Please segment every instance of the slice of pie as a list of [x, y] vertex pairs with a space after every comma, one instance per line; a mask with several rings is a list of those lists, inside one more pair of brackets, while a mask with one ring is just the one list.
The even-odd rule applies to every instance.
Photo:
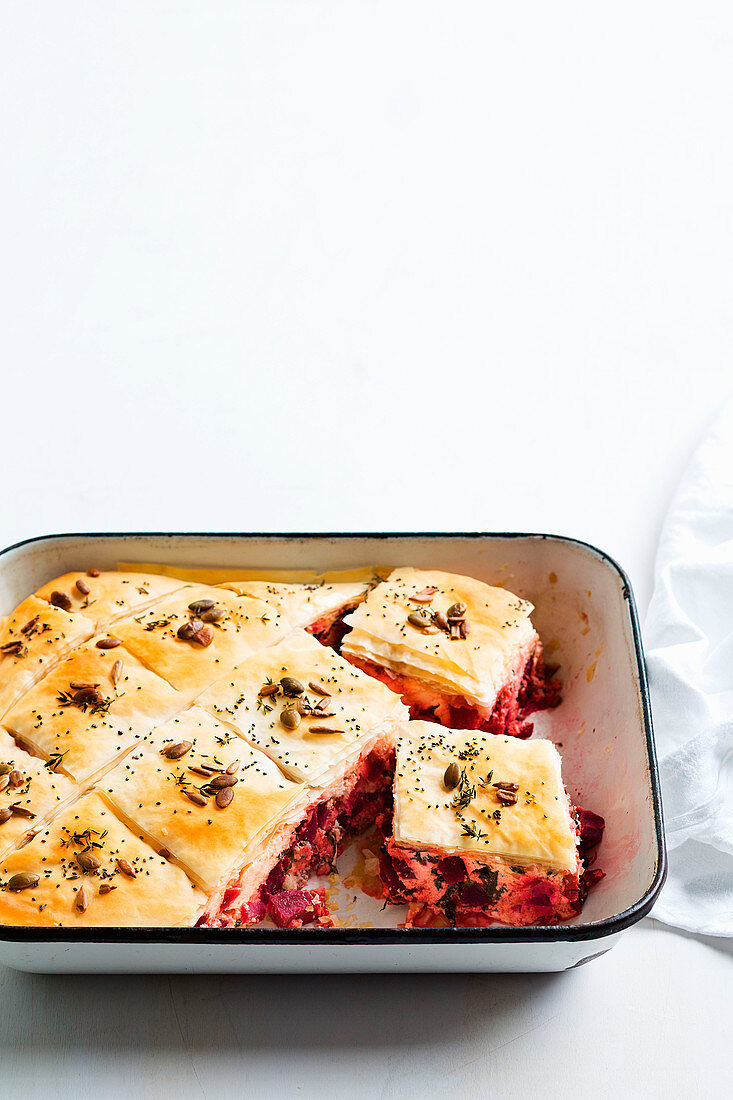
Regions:
[[81, 613], [71, 614], [31, 595], [19, 605], [12, 614], [2, 621], [0, 628], [0, 719], [4, 716], [12, 705], [43, 676], [75, 647], [94, 634], [94, 623]]
[[164, 722], [186, 705], [187, 699], [165, 680], [147, 669], [121, 645], [101, 650], [93, 638], [75, 650], [26, 693], [4, 718], [4, 725], [26, 744], [47, 758], [56, 769], [79, 781], [95, 776], [156, 725]]
[[382, 823], [386, 841], [381, 860], [381, 873], [389, 901], [409, 904], [408, 924], [450, 923], [466, 927], [500, 922], [508, 925], [553, 924], [573, 917], [580, 909], [582, 863], [579, 852], [580, 835], [575, 813], [563, 784], [560, 757], [552, 742], [543, 739], [521, 740], [474, 731], [456, 731], [420, 721], [402, 724], [397, 741], [393, 816], [386, 815]]
[[126, 827], [96, 793], [90, 793], [63, 810], [30, 843], [0, 858], [0, 924], [32, 926], [54, 926], [173, 927], [193, 924], [207, 899], [179, 868], [171, 864]]
[[287, 583], [268, 581], [227, 582], [221, 586], [239, 594], [261, 599], [275, 608], [294, 626], [304, 628], [324, 645], [338, 649], [346, 629], [343, 622], [344, 616], [362, 603], [373, 582], [371, 571], [365, 579], [335, 582]]
[[36, 596], [69, 613], [81, 612], [95, 623], [96, 629], [100, 630], [118, 620], [146, 608], [160, 598], [182, 587], [182, 581], [160, 576], [112, 571], [92, 571], [67, 573], [49, 582], [36, 591]]
[[334, 651], [319, 644], [308, 632], [297, 630], [273, 646], [251, 656], [226, 677], [216, 681], [197, 699], [199, 704], [277, 762], [286, 774], [297, 780], [321, 785], [344, 771], [345, 761], [355, 766], [379, 739], [382, 725], [409, 717], [407, 710], [391, 690], [342, 659]]
[[292, 628], [290, 623], [277, 609], [258, 599], [237, 596], [230, 591], [203, 585], [187, 586], [164, 598], [146, 611], [113, 625], [113, 634], [144, 664], [192, 700], [215, 680], [232, 669], [253, 653], [277, 641]]
[[157, 848], [165, 850], [210, 894], [225, 886], [233, 872], [245, 861], [245, 854], [259, 846], [285, 808], [302, 794], [302, 786], [285, 777], [269, 758], [226, 729], [206, 712], [195, 706], [155, 730], [150, 737], [107, 774], [101, 786], [130, 827]]
[[24, 751], [5, 730], [0, 730], [0, 856], [19, 843], [21, 838], [36, 831], [50, 815], [78, 793], [78, 788], [64, 776], [54, 772], [47, 762]]
[[559, 682], [550, 680], [542, 660], [542, 647], [530, 618], [533, 606], [510, 592], [468, 577], [437, 571], [399, 568], [370, 592], [367, 598], [344, 622], [350, 629], [342, 643], [342, 654], [351, 662], [380, 679], [402, 696], [413, 718], [436, 721], [448, 727], [478, 729], [518, 736], [529, 736], [532, 726], [524, 721], [529, 711], [559, 703]]

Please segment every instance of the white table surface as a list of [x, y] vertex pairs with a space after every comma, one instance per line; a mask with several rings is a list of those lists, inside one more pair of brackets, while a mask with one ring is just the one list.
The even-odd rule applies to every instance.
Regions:
[[[596, 541], [628, 567], [643, 612], [650, 596], [654, 548], [669, 496], [693, 446], [732, 383], [733, 12], [726, 3], [509, 4], [357, 3], [133, 3], [123, 5], [40, 3], [5, 7], [0, 45], [2, 278], [3, 484], [0, 543], [58, 530], [319, 530], [474, 529], [554, 531]], [[732, 946], [683, 937], [646, 920], [605, 957], [565, 976], [44, 978], [0, 970], [0, 1096], [503, 1096], [683, 1097], [724, 1095], [731, 1087]]]

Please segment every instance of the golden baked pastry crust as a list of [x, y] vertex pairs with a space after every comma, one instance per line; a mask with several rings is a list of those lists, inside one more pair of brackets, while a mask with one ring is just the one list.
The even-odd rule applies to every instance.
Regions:
[[[241, 597], [223, 589], [198, 585], [185, 587], [159, 601], [150, 609], [114, 625], [113, 632], [140, 661], [165, 679], [192, 700], [213, 681], [237, 665], [252, 653], [275, 642], [291, 629], [290, 624], [277, 610], [259, 600]], [[203, 623], [211, 637], [210, 645], [202, 645], [194, 640], [182, 640], [176, 632], [197, 616], [189, 610], [189, 605], [198, 601], [213, 601], [216, 610], [224, 611], [224, 619], [213, 624]]]
[[46, 765], [45, 761], [24, 751], [6, 731], [0, 729], [0, 767], [3, 773], [0, 777], [0, 783], [4, 783], [17, 771], [22, 777], [22, 782], [17, 786], [8, 782], [0, 792], [0, 816], [5, 817], [3, 811], [15, 806], [21, 810], [0, 823], [0, 856], [16, 845], [22, 837], [30, 831], [36, 831], [46, 818], [78, 792], [78, 787], [63, 775], [56, 773]]
[[230, 581], [219, 586], [240, 594], [263, 600], [278, 610], [293, 626], [304, 627], [315, 623], [320, 619], [338, 612], [363, 600], [370, 586], [369, 581], [325, 583], [319, 582], [298, 584], [273, 581]]
[[[0, 860], [0, 923], [29, 926], [73, 926], [167, 927], [193, 924], [206, 899], [204, 894], [192, 884], [182, 870], [163, 859], [147, 844], [134, 835], [103, 801], [98, 793], [92, 792], [62, 811], [30, 844]], [[13, 877], [21, 873], [39, 875], [39, 884], [16, 892], [7, 885]], [[97, 873], [84, 873], [77, 859], [85, 850], [100, 860]], [[116, 864], [118, 859], [127, 860], [135, 873], [135, 878], [123, 873]], [[86, 909], [79, 909], [79, 891], [82, 886], [85, 892]], [[100, 894], [99, 888], [113, 885], [111, 892]]]
[[30, 596], [19, 605], [11, 615], [6, 618], [0, 631], [0, 718], [5, 715], [15, 701], [68, 653], [94, 634], [94, 623], [81, 613], [70, 614], [34, 596]]
[[39, 598], [50, 602], [54, 593], [60, 593], [68, 598], [70, 605], [68, 610], [72, 613], [80, 611], [95, 623], [96, 630], [149, 606], [160, 598], [182, 587], [183, 581], [148, 574], [105, 571], [94, 577], [85, 572], [74, 572], [63, 575], [42, 586], [35, 594]]
[[[419, 847], [480, 856], [500, 856], [513, 863], [542, 865], [560, 871], [575, 871], [578, 865], [576, 832], [561, 775], [561, 759], [552, 741], [541, 739], [523, 740], [475, 731], [453, 731], [432, 723], [413, 721], [402, 725], [398, 730], [395, 787], [394, 840]], [[495, 783], [518, 784], [516, 804], [507, 806], [500, 801]], [[458, 786], [447, 789], [445, 781], [446, 769], [455, 763], [463, 776]]]
[[[434, 570], [401, 568], [392, 571], [387, 580], [372, 590], [365, 600], [344, 622], [353, 628], [344, 639], [341, 653], [416, 679], [450, 695], [460, 696], [482, 706], [491, 706], [502, 687], [516, 673], [519, 662], [525, 662], [538, 640], [529, 618], [533, 605], [511, 593], [471, 578]], [[428, 634], [410, 623], [408, 616], [423, 613], [427, 624], [435, 611], [445, 615], [451, 606], [460, 602], [466, 605], [465, 616], [469, 631], [466, 638], [452, 638], [440, 628]], [[430, 588], [436, 589], [429, 604], [419, 603], [412, 598]]]
[[[277, 644], [250, 657], [229, 675], [218, 680], [199, 697], [198, 704], [238, 731], [241, 735], [266, 753], [294, 778], [311, 782], [327, 782], [327, 773], [361, 742], [366, 742], [374, 730], [386, 721], [408, 718], [408, 711], [395, 694], [378, 681], [355, 668], [304, 631], [295, 631]], [[298, 680], [305, 690], [301, 696], [287, 696], [281, 688], [277, 695], [259, 695], [263, 686], [269, 683], [278, 684], [284, 676]], [[314, 708], [325, 705], [300, 718], [297, 728], [289, 729], [280, 721], [283, 710], [292, 709], [299, 699]], [[337, 733], [310, 732], [314, 729], [334, 729]], [[321, 692], [313, 689], [310, 684], [316, 684]]]
[[[4, 723], [15, 734], [46, 756], [59, 759], [58, 767], [78, 781], [91, 777], [110, 764], [155, 725], [162, 723], [186, 705], [185, 697], [173, 689], [167, 681], [145, 668], [122, 645], [106, 650], [98, 648], [94, 639], [76, 649], [24, 696], [5, 716]], [[73, 703], [77, 692], [72, 685], [85, 683], [95, 685], [103, 698], [100, 704]], [[115, 686], [113, 677], [118, 661], [122, 666]]]
[[[246, 849], [262, 835], [284, 808], [302, 793], [302, 786], [286, 778], [272, 761], [199, 707], [192, 707], [153, 732], [150, 737], [123, 760], [105, 778], [101, 786], [125, 821], [157, 846], [166, 847], [188, 872], [209, 890], [213, 890], [220, 878], [239, 863]], [[190, 768], [211, 765], [224, 769], [238, 760], [233, 801], [225, 808], [218, 808], [214, 795], [207, 795], [204, 806], [191, 802], [185, 792], [197, 793], [209, 786], [210, 778], [191, 772]], [[190, 741], [192, 748], [178, 759], [167, 759], [164, 747]]]

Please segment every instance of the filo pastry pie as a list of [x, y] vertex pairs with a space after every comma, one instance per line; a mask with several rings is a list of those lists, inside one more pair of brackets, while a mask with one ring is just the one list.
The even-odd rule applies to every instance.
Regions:
[[402, 568], [392, 571], [387, 580], [376, 586], [345, 622], [348, 629], [340, 651], [351, 662], [380, 679], [401, 695], [413, 718], [432, 720], [454, 728], [474, 728], [521, 737], [529, 736], [533, 727], [525, 720], [530, 711], [558, 704], [560, 684], [552, 679], [542, 659], [542, 646], [530, 618], [534, 606], [512, 593], [469, 577], [433, 570]]

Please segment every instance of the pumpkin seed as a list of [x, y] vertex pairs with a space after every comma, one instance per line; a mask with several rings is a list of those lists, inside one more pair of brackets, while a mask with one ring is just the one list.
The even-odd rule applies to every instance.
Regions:
[[81, 594], [85, 596], [89, 595], [91, 590], [90, 587], [83, 579], [79, 578], [76, 582], [75, 587]]
[[230, 805], [233, 800], [235, 793], [233, 787], [226, 787], [218, 791], [216, 797], [216, 804], [218, 808], [223, 809]]
[[447, 611], [447, 617], [449, 621], [452, 619], [458, 620], [462, 619], [465, 615], [467, 608], [466, 604], [461, 601], [457, 601], [450, 606]]
[[306, 691], [304, 686], [297, 678], [286, 676], [281, 679], [280, 683], [284, 694], [288, 696], [297, 696], [302, 694]]
[[116, 864], [121, 873], [127, 876], [127, 877], [136, 878], [137, 873], [130, 862], [130, 861], [125, 858], [120, 858], [116, 860]]
[[215, 607], [201, 613], [201, 619], [206, 623], [217, 623], [223, 620], [226, 615], [226, 611], [222, 608], [217, 608]]
[[293, 730], [297, 729], [301, 722], [301, 716], [295, 707], [290, 707], [283, 710], [280, 716], [280, 722], [286, 729]]
[[80, 867], [87, 872], [93, 872], [97, 870], [101, 867], [101, 861], [93, 852], [81, 852], [77, 854], [76, 859]]
[[410, 601], [422, 604], [430, 604], [438, 590], [438, 588], [434, 586], [427, 586], [422, 590], [409, 597]]
[[66, 611], [71, 611], [72, 603], [69, 595], [63, 592], [53, 591], [50, 597], [50, 603], [56, 607]]
[[451, 790], [457, 787], [460, 781], [461, 771], [457, 763], [453, 761], [446, 769], [444, 776], [444, 785], [446, 789]]
[[183, 741], [165, 747], [162, 751], [164, 756], [170, 760], [176, 760], [180, 759], [188, 753], [192, 747], [192, 742], [188, 741]]
[[99, 704], [104, 702], [104, 695], [95, 687], [85, 687], [75, 692], [73, 698], [73, 702], [80, 705], [91, 704]]
[[194, 790], [186, 790], [183, 792], [190, 801], [199, 806], [204, 806], [207, 804], [207, 800], [205, 796]]
[[22, 872], [16, 874], [11, 877], [7, 884], [8, 889], [12, 891], [20, 891], [38, 885], [40, 878], [38, 874], [26, 872]]
[[517, 796], [514, 792], [501, 790], [496, 791], [497, 800], [503, 805], [507, 806], [516, 804], [517, 800]]
[[104, 638], [99, 639], [96, 644], [96, 647], [105, 650], [116, 648], [122, 644], [121, 640], [112, 636], [109, 636]]
[[429, 626], [431, 621], [419, 612], [412, 612], [408, 615], [407, 620], [410, 624], [418, 629], [422, 630]]
[[308, 685], [311, 690], [317, 694], [324, 697], [330, 698], [331, 694], [323, 685], [310, 681]]
[[224, 773], [213, 776], [209, 783], [209, 787], [213, 790], [217, 791], [229, 787], [235, 786], [238, 782], [237, 777], [231, 774]]
[[214, 638], [214, 632], [212, 626], [204, 626], [195, 633], [193, 640], [203, 647], [208, 647], [212, 642]]
[[197, 616], [201, 615], [205, 612], [212, 610], [215, 606], [215, 602], [210, 599], [202, 599], [191, 602], [188, 606], [188, 610]]

